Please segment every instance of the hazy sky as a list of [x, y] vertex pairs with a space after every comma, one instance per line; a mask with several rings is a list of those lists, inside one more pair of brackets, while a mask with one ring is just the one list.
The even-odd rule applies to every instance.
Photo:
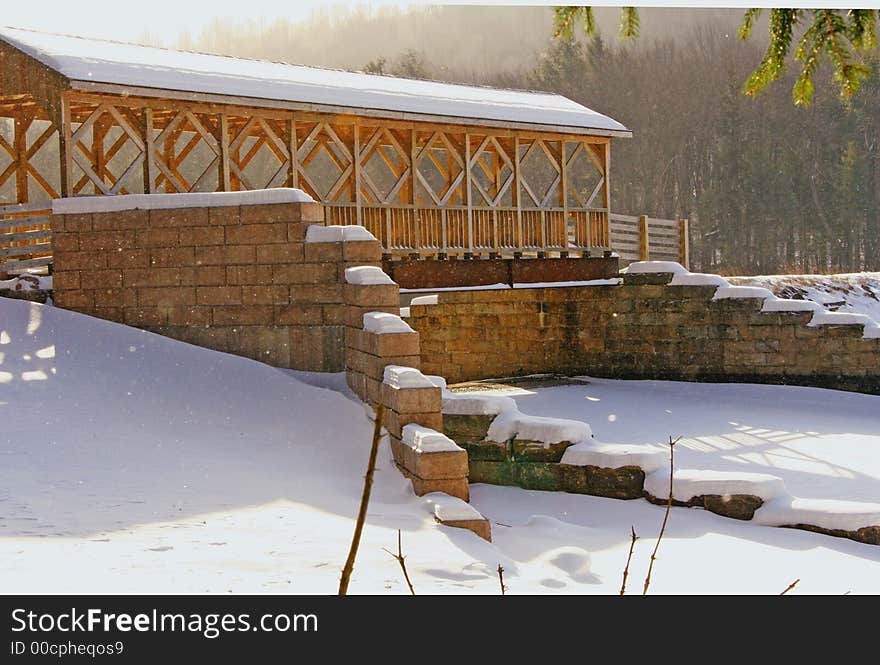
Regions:
[[[223, 17], [270, 22], [279, 18], [295, 21], [306, 18], [315, 11], [323, 9], [365, 7], [375, 9], [390, 5], [401, 7], [429, 4], [457, 4], [550, 5], [565, 4], [565, 0], [462, 0], [449, 2], [424, 0], [155, 0], [2, 0], [3, 6], [0, 12], [0, 25], [31, 28], [48, 31], [119, 40], [135, 40], [147, 33], [167, 43], [174, 43], [182, 32], [187, 31], [195, 37], [212, 19]], [[640, 6], [773, 6], [778, 0], [649, 0], [629, 1], [600, 0], [589, 3], [595, 6], [633, 4]], [[823, 0], [822, 7], [850, 5], [851, 0]], [[810, 2], [788, 0], [785, 6], [802, 6]], [[880, 0], [862, 0], [867, 6], [876, 5]]]

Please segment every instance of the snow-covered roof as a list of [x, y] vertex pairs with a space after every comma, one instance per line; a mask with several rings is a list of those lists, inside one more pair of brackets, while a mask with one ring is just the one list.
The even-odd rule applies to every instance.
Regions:
[[150, 94], [153, 90], [191, 92], [337, 109], [369, 110], [377, 114], [404, 114], [437, 118], [482, 120], [485, 124], [506, 123], [546, 126], [561, 130], [582, 129], [605, 135], [630, 136], [629, 130], [619, 122], [557, 94], [501, 89], [417, 80], [181, 51], [79, 37], [45, 33], [0, 26], [0, 39], [56, 71], [71, 81], [74, 88], [99, 90], [102, 84], [143, 88], [138, 94]]

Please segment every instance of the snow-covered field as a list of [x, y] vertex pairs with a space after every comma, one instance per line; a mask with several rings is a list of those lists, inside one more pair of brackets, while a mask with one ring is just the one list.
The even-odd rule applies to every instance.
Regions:
[[[0, 562], [0, 588], [5, 593], [88, 592], [334, 593], [352, 533], [372, 429], [364, 408], [346, 392], [341, 376], [288, 372], [48, 306], [0, 298]], [[472, 486], [472, 503], [492, 521], [494, 543], [486, 543], [467, 531], [435, 525], [426, 500], [417, 498], [392, 464], [389, 446], [383, 444], [370, 510], [350, 593], [407, 593], [397, 563], [382, 548], [393, 548], [400, 528], [409, 571], [417, 593], [499, 593], [495, 569], [502, 564], [510, 593], [617, 593], [633, 525], [640, 536], [631, 573], [631, 591], [638, 591], [664, 511], [643, 501], [625, 501], [479, 485]], [[880, 398], [798, 388], [599, 381], [583, 386], [542, 389], [516, 398], [525, 412], [550, 415], [551, 406], [590, 423], [603, 441], [637, 438], [658, 443], [671, 433], [689, 437], [681, 452], [701, 461], [784, 474], [791, 490], [841, 498], [878, 497]], [[674, 510], [652, 576], [655, 593], [778, 593], [797, 577], [802, 580], [793, 593], [880, 593], [880, 548], [815, 534], [738, 522], [696, 510]]]

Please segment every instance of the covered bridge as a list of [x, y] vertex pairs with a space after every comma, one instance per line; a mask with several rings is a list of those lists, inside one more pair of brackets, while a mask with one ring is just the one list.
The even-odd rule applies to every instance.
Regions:
[[598, 256], [611, 249], [609, 184], [611, 139], [632, 135], [621, 123], [559, 95], [396, 78], [173, 50], [0, 27], [0, 125], [0, 203], [37, 203], [60, 197], [148, 193], [235, 191], [279, 187], [298, 187], [326, 205], [326, 223], [364, 225], [379, 239], [386, 253], [400, 255], [466, 256], [556, 252]]

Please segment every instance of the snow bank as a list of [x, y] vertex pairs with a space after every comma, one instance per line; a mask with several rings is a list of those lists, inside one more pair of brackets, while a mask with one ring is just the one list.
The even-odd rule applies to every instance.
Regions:
[[527, 282], [517, 283], [512, 286], [505, 283], [497, 283], [488, 285], [447, 287], [438, 287], [415, 289], [401, 289], [401, 293], [423, 293], [480, 291], [497, 290], [522, 289], [545, 288], [582, 287], [619, 285], [623, 279], [619, 278], [598, 279], [579, 281], [547, 282]]
[[607, 279], [598, 279], [579, 281], [548, 282], [518, 283], [514, 284], [512, 288], [517, 289], [540, 288], [580, 287], [599, 286], [618, 285], [622, 282], [622, 278], [611, 278]]
[[562, 464], [577, 466], [595, 466], [605, 468], [619, 468], [625, 466], [638, 466], [647, 474], [662, 468], [668, 468], [669, 451], [654, 445], [646, 444], [630, 444], [606, 443], [593, 439], [589, 439], [568, 447], [565, 451], [561, 460]]
[[[777, 297], [770, 288], [761, 284], [771, 285], [785, 276], [752, 278], [734, 278], [741, 284], [733, 285], [726, 279], [718, 275], [698, 273], [692, 273], [676, 262], [662, 261], [644, 261], [630, 264], [622, 273], [642, 274], [653, 273], [674, 273], [669, 286], [698, 286], [709, 285], [717, 287], [713, 297], [715, 301], [729, 299], [763, 299], [762, 312], [813, 312], [814, 314], [808, 325], [814, 327], [824, 325], [864, 325], [863, 338], [880, 338], [880, 323], [865, 314], [857, 312], [834, 312], [826, 310], [819, 302], [781, 298]], [[863, 290], [874, 300], [880, 302], [879, 295], [869, 288]], [[753, 278], [757, 285], [753, 285], [746, 283]]]
[[374, 266], [358, 266], [345, 269], [345, 279], [347, 283], [358, 285], [382, 285], [395, 284], [391, 277], [384, 273], [381, 268]]
[[856, 531], [867, 526], [880, 526], [880, 504], [836, 500], [799, 498], [788, 496], [781, 496], [765, 503], [755, 514], [754, 521], [767, 526], [783, 526], [799, 524], [812, 525], [827, 529], [836, 529], [848, 531]]
[[869, 317], [863, 314], [836, 312], [832, 312], [818, 308], [808, 325], [812, 327], [824, 325], [863, 325], [867, 327], [874, 327], [878, 324]]
[[415, 332], [411, 327], [398, 316], [393, 314], [382, 312], [368, 312], [363, 315], [363, 329], [367, 332], [378, 334], [409, 333]]
[[435, 295], [420, 296], [412, 299], [409, 306], [418, 305], [434, 305], [438, 304], [438, 295], [434, 294]]
[[463, 450], [454, 441], [443, 434], [432, 429], [415, 424], [408, 424], [403, 427], [402, 434], [402, 443], [408, 446], [419, 453], [462, 452]]
[[522, 413], [517, 409], [508, 409], [503, 411], [492, 421], [486, 437], [488, 441], [503, 442], [515, 439], [534, 441], [542, 443], [546, 446], [565, 441], [576, 443], [588, 439], [593, 435], [589, 425], [579, 421], [528, 415]]
[[451, 496], [447, 494], [439, 492], [432, 492], [423, 496], [430, 511], [436, 519], [442, 522], [455, 521], [480, 520], [485, 519], [475, 508], [460, 498]]
[[517, 409], [516, 403], [511, 397], [492, 395], [479, 395], [472, 393], [454, 393], [444, 389], [442, 397], [442, 413], [449, 415], [497, 415], [504, 411]]
[[[780, 478], [769, 474], [742, 472], [730, 472], [710, 470], [686, 469], [675, 469], [673, 481], [673, 498], [680, 501], [687, 501], [696, 496], [707, 495], [725, 495], [744, 494], [758, 496], [766, 501], [775, 498], [787, 495], [784, 483]], [[669, 473], [668, 469], [659, 469], [646, 476], [644, 489], [655, 497], [663, 498], [669, 496]]]
[[768, 312], [817, 312], [822, 311], [821, 305], [810, 301], [775, 298], [767, 298], [764, 303], [761, 311]]
[[301, 190], [292, 188], [274, 188], [269, 189], [234, 192], [149, 194], [140, 194], [109, 196], [85, 196], [55, 199], [52, 203], [53, 214], [69, 214], [111, 212], [140, 209], [140, 210], [186, 208], [213, 207], [246, 205], [315, 202], [310, 196]]
[[305, 241], [307, 243], [345, 242], [368, 241], [375, 241], [376, 239], [365, 227], [354, 225], [331, 225], [325, 226], [316, 224], [308, 226]]
[[729, 281], [733, 284], [763, 286], [770, 289], [780, 298], [789, 298], [805, 301], [811, 301], [830, 311], [849, 312], [866, 314], [876, 321], [880, 321], [880, 272], [855, 273], [826, 275], [784, 275], [737, 277], [730, 277]]
[[726, 279], [718, 275], [713, 274], [682, 272], [675, 274], [670, 284], [674, 286], [712, 286], [725, 287], [730, 285]]
[[0, 290], [27, 291], [44, 291], [53, 289], [53, 280], [52, 276], [24, 274], [5, 280], [0, 280]]
[[712, 300], [735, 299], [768, 299], [773, 300], [775, 297], [772, 292], [765, 288], [761, 287], [739, 286], [721, 286], [716, 291]]
[[444, 377], [436, 375], [425, 375], [426, 377], [433, 385], [442, 389], [445, 389], [447, 385], [446, 379]]
[[685, 274], [691, 274], [681, 264], [671, 261], [640, 261], [631, 263], [619, 272], [629, 274], [645, 274], [662, 273]]
[[385, 367], [383, 374], [383, 382], [391, 387], [401, 389], [426, 388], [432, 388], [437, 387], [433, 381], [418, 370], [414, 368], [394, 365], [389, 365]]

